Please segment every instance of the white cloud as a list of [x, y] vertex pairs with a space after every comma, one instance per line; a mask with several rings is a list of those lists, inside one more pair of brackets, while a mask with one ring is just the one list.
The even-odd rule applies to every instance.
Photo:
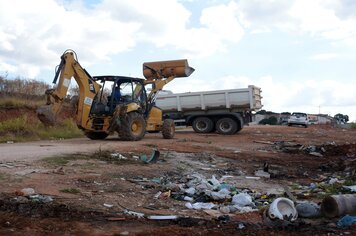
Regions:
[[338, 57], [338, 54], [334, 53], [320, 53], [322, 54], [317, 54], [310, 57], [310, 59], [315, 60], [328, 60], [333, 59]]
[[97, 63], [101, 60], [110, 60], [111, 56], [132, 49], [140, 42], [149, 43], [159, 48], [164, 47], [190, 57], [205, 57], [226, 49], [226, 43], [237, 43], [243, 35], [244, 31], [237, 19], [236, 12], [237, 4], [233, 2], [213, 6], [202, 10], [200, 21], [201, 25], [193, 28], [188, 28], [191, 12], [178, 0], [154, 0], [150, 1], [136, 0], [126, 1], [104, 0], [86, 9], [82, 1], [67, 1], [45, 0], [28, 1], [14, 0], [12, 1], [2, 1], [0, 11], [0, 64], [7, 64], [16, 67], [15, 73], [25, 76], [35, 76], [43, 70], [52, 68], [59, 61], [60, 53], [69, 48], [74, 49], [78, 54], [82, 63], [88, 64]]
[[246, 25], [254, 30], [262, 28], [263, 29], [269, 28], [270, 29], [277, 28], [281, 30], [298, 34], [308, 34], [312, 36], [331, 40], [340, 41], [355, 46], [356, 44], [356, 12], [349, 9], [356, 9], [356, 5], [354, 1], [322, 0], [293, 0], [289, 1], [279, 0], [268, 0], [264, 1], [252, 0], [240, 0], [238, 3], [238, 9], [239, 13]]

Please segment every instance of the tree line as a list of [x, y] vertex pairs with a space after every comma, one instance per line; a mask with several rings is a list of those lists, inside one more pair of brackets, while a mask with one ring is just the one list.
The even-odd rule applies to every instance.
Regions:
[[18, 78], [12, 79], [8, 79], [2, 76], [0, 76], [0, 94], [2, 95], [13, 96], [20, 96], [24, 98], [41, 97], [43, 97], [46, 90], [50, 88], [50, 85], [44, 82], [38, 81], [31, 79], [24, 79]]

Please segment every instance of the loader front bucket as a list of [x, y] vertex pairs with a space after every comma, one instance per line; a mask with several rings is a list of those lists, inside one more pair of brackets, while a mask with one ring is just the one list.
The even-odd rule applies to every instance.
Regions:
[[52, 105], [44, 105], [36, 110], [37, 115], [40, 121], [46, 126], [52, 126], [55, 124], [56, 118], [55, 120], [55, 115], [53, 114]]
[[143, 65], [143, 74], [146, 79], [149, 80], [159, 79], [173, 77], [177, 78], [180, 77], [189, 77], [195, 70], [195, 69], [189, 66], [187, 61], [188, 60], [185, 59], [181, 60], [164, 61], [152, 62], [145, 62]]

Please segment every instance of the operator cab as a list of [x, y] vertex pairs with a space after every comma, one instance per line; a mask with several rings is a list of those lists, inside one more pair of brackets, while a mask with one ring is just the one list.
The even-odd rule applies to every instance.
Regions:
[[95, 99], [95, 104], [92, 109], [92, 114], [103, 115], [107, 114], [112, 115], [117, 105], [122, 104], [128, 104], [133, 102], [139, 104], [142, 109], [142, 113], [146, 113], [147, 107], [147, 100], [146, 91], [144, 85], [144, 79], [131, 77], [121, 76], [94, 76], [93, 79], [102, 85], [101, 91], [100, 92]]

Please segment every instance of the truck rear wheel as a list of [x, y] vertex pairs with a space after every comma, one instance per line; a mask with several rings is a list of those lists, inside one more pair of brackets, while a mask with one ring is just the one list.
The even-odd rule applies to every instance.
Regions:
[[214, 124], [212, 120], [210, 118], [206, 117], [198, 117], [193, 121], [192, 126], [195, 132], [200, 133], [208, 133], [212, 132], [214, 128]]
[[85, 132], [85, 136], [89, 138], [89, 139], [96, 140], [101, 140], [106, 138], [109, 134], [108, 134], [104, 132]]
[[119, 135], [122, 140], [129, 141], [136, 141], [140, 140], [144, 137], [146, 130], [146, 123], [142, 115], [138, 113], [134, 112], [127, 114], [127, 119], [121, 122], [121, 126], [119, 131]]
[[175, 133], [175, 129], [174, 120], [170, 119], [165, 119], [163, 122], [162, 128], [162, 132], [163, 138], [167, 139], [171, 139], [173, 138]]
[[230, 118], [220, 118], [216, 123], [216, 129], [218, 133], [226, 135], [231, 135], [237, 132], [238, 128], [238, 126], [236, 121]]

